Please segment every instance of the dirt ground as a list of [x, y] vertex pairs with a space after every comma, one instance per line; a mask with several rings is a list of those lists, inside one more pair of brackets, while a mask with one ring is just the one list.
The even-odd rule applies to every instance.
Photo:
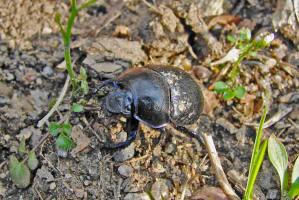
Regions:
[[[268, 107], [263, 139], [274, 133], [285, 146], [288, 154], [289, 166], [293, 166], [299, 152], [299, 75], [299, 60], [298, 1], [266, 1], [247, 0], [188, 1], [178, 0], [100, 1], [82, 10], [76, 18], [72, 33], [71, 53], [74, 69], [78, 74], [81, 66], [86, 69], [90, 91], [87, 95], [72, 95], [70, 87], [58, 109], [44, 125], [38, 126], [39, 121], [49, 112], [51, 102], [59, 96], [67, 78], [67, 73], [65, 69], [63, 40], [54, 18], [56, 11], [60, 13], [64, 25], [69, 14], [70, 1], [40, 0], [2, 1], [0, 3], [0, 181], [0, 199], [150, 199], [146, 191], [150, 191], [156, 200], [162, 196], [166, 199], [205, 199], [206, 195], [217, 195], [209, 199], [227, 199], [220, 187], [203, 143], [172, 128], [162, 129], [153, 129], [140, 122], [136, 139], [126, 147], [112, 150], [100, 148], [103, 140], [124, 141], [128, 134], [124, 131], [127, 119], [123, 115], [109, 113], [105, 106], [105, 96], [113, 87], [104, 88], [103, 94], [94, 94], [91, 90], [106, 80], [116, 77], [129, 68], [145, 66], [149, 64], [168, 65], [181, 68], [191, 74], [201, 87], [205, 98], [204, 110], [195, 126], [198, 132], [212, 135], [223, 168], [234, 190], [241, 199], [244, 194], [256, 129], [264, 109]], [[226, 71], [232, 66], [231, 59], [223, 59], [234, 46], [225, 39], [227, 35], [237, 35], [246, 28], [250, 29], [253, 36], [263, 33], [275, 33], [275, 38], [268, 47], [261, 49], [254, 58], [249, 56], [241, 62], [236, 82], [246, 88], [245, 98], [226, 101], [212, 89], [216, 81], [227, 80]], [[18, 151], [22, 136], [26, 139], [26, 149], [37, 147], [35, 151], [39, 162], [37, 169], [31, 172], [30, 185], [23, 189], [17, 188], [11, 179], [8, 167], [8, 161], [13, 154], [21, 161], [26, 156]], [[255, 191], [256, 199], [280, 199], [280, 190], [279, 177], [266, 155], [257, 179]], [[41, 139], [49, 132], [49, 121], [62, 123], [66, 120], [73, 126], [71, 138], [77, 143], [74, 149], [67, 151], [58, 148], [54, 137], [49, 137], [40, 144]], [[83, 99], [87, 105], [99, 108], [95, 111], [71, 112], [70, 102], [82, 103]], [[84, 1], [77, 1], [79, 6]]]

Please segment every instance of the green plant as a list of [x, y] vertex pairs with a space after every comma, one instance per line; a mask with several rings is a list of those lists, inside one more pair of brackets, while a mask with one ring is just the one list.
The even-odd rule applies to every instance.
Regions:
[[67, 150], [74, 147], [75, 145], [74, 143], [69, 136], [70, 136], [72, 128], [73, 127], [69, 124], [61, 124], [61, 125], [51, 121], [49, 129], [50, 133], [52, 136], [56, 136], [59, 135], [56, 141], [57, 146], [60, 148]]
[[235, 83], [236, 77], [239, 72], [238, 68], [241, 61], [247, 57], [249, 55], [253, 57], [255, 56], [257, 51], [262, 48], [267, 46], [274, 38], [274, 34], [270, 34], [265, 36], [261, 35], [260, 35], [253, 39], [251, 37], [251, 31], [248, 29], [246, 29], [245, 32], [241, 32], [239, 37], [238, 39], [232, 35], [228, 35], [227, 37], [227, 41], [234, 43], [237, 49], [239, 49], [241, 52], [236, 62], [233, 63], [232, 68], [229, 74], [230, 74], [229, 81], [225, 82], [221, 81], [216, 82], [214, 88], [217, 93], [222, 93], [222, 97], [226, 100], [229, 100], [235, 97], [239, 98], [239, 99], [243, 98], [246, 92], [245, 88], [242, 86], [236, 86]]
[[[70, 46], [71, 36], [71, 31], [75, 18], [77, 15], [81, 10], [89, 5], [93, 4], [96, 0], [90, 0], [83, 4], [78, 8], [77, 8], [76, 4], [76, 0], [72, 0], [71, 8], [70, 10], [71, 12], [69, 17], [67, 23], [66, 29], [64, 29], [61, 23], [61, 17], [60, 13], [56, 13], [55, 20], [58, 25], [60, 29], [60, 31], [63, 37], [64, 45], [64, 52], [66, 65], [68, 73], [71, 79], [72, 85], [72, 90], [74, 93], [77, 89], [78, 80], [71, 64]], [[87, 84], [86, 80], [86, 76], [82, 83], [81, 81], [81, 88], [83, 86], [83, 91]], [[82, 70], [81, 72], [81, 78], [82, 76]], [[85, 73], [84, 77], [87, 74]]]
[[253, 187], [259, 170], [263, 160], [267, 146], [268, 142], [268, 139], [264, 140], [262, 144], [260, 146], [261, 141], [261, 137], [263, 126], [266, 116], [267, 112], [267, 108], [265, 108], [264, 113], [260, 121], [259, 127], [257, 132], [255, 140], [254, 147], [251, 159], [249, 172], [247, 184], [245, 192], [243, 199], [246, 200], [251, 200], [252, 198]]
[[281, 194], [282, 198], [280, 199], [286, 199], [286, 197], [290, 199], [294, 199], [295, 197], [299, 195], [299, 158], [298, 156], [293, 167], [290, 187], [289, 184], [289, 180], [287, 168], [288, 168], [288, 156], [284, 146], [281, 142], [277, 140], [274, 134], [272, 134], [269, 139], [268, 148], [268, 156], [270, 160], [270, 161], [275, 168], [278, 173], [280, 178], [281, 188]]
[[[155, 200], [155, 199], [150, 190], [146, 190], [145, 193], [149, 196], [147, 197], [151, 200]], [[164, 198], [162, 195], [160, 196], [161, 200], [165, 200], [165, 196]]]
[[[60, 29], [60, 31], [63, 37], [64, 45], [64, 53], [66, 65], [69, 76], [72, 83], [72, 90], [73, 94], [76, 92], [83, 92], [83, 94], [87, 94], [89, 89], [87, 81], [87, 77], [86, 70], [82, 67], [80, 68], [80, 72], [79, 76], [76, 75], [71, 64], [70, 46], [71, 38], [71, 31], [75, 18], [80, 11], [87, 6], [95, 2], [97, 0], [90, 0], [83, 4], [78, 8], [77, 8], [76, 4], [76, 0], [72, 0], [70, 12], [71, 12], [67, 22], [67, 25], [65, 29], [62, 26], [59, 12], [56, 14], [55, 19]], [[70, 137], [71, 131], [71, 125], [67, 123], [60, 125], [51, 121], [49, 129], [52, 136], [58, 136], [56, 143], [58, 147], [66, 150], [74, 147], [74, 143]], [[73, 104], [71, 109], [75, 112], [79, 112], [83, 110], [83, 106], [77, 104]], [[82, 83], [78, 89], [78, 82]]]
[[[97, 0], [90, 0], [83, 4], [77, 9], [76, 0], [72, 0], [71, 9], [71, 13], [68, 19], [66, 29], [62, 27], [59, 13], [56, 13], [55, 20], [58, 24], [64, 40], [64, 52], [66, 65], [68, 73], [72, 83], [72, 90], [73, 94], [76, 92], [82, 92], [87, 95], [88, 91], [87, 75], [85, 69], [81, 67], [79, 76], [76, 76], [71, 64], [70, 47], [71, 33], [71, 29], [73, 25], [75, 17], [82, 9], [91, 4]], [[38, 161], [35, 154], [35, 150], [37, 146], [30, 151], [26, 150], [25, 143], [25, 139], [22, 139], [19, 148], [19, 152], [27, 154], [26, 158], [21, 162], [13, 155], [10, 159], [9, 164], [9, 169], [12, 180], [15, 185], [20, 188], [26, 188], [30, 183], [30, 179], [31, 175], [30, 170], [34, 170], [38, 165]], [[56, 143], [58, 147], [67, 150], [75, 146], [74, 142], [69, 137], [71, 133], [72, 127], [69, 123], [65, 123], [61, 125], [55, 122], [51, 122], [49, 127], [50, 131], [49, 131], [52, 136], [58, 136]], [[61, 102], [67, 90], [69, 81], [67, 78], [65, 85], [59, 98], [52, 101], [49, 106], [50, 112], [41, 120], [39, 122], [37, 126], [41, 127], [53, 113], [57, 108]], [[75, 112], [80, 112], [83, 110], [83, 106], [77, 104], [73, 104], [71, 109]], [[78, 88], [78, 82], [81, 82], [80, 88]], [[49, 135], [46, 135], [45, 139]], [[24, 163], [27, 161], [27, 164]]]
[[[30, 151], [26, 150], [25, 140], [23, 137], [22, 139], [19, 146], [19, 153], [23, 153], [27, 154], [26, 158], [21, 162], [19, 162], [17, 158], [14, 155], [10, 157], [9, 164], [9, 170], [11, 178], [14, 184], [19, 188], [25, 188], [30, 184], [30, 180], [31, 174], [30, 170], [34, 170], [36, 169], [38, 165], [38, 161], [35, 154], [34, 150]], [[27, 164], [25, 164], [26, 162], [27, 160]]]
[[253, 151], [250, 166], [247, 184], [246, 190], [243, 199], [246, 200], [252, 200], [252, 195], [254, 183], [263, 160], [266, 149], [268, 150], [268, 156], [270, 161], [277, 171], [279, 175], [281, 184], [281, 199], [285, 199], [287, 198], [292, 199], [299, 195], [299, 158], [298, 156], [293, 167], [291, 180], [291, 184], [289, 187], [289, 180], [287, 168], [288, 162], [287, 153], [284, 146], [281, 142], [277, 141], [275, 135], [272, 135], [267, 139], [260, 145], [261, 141], [261, 137], [263, 126], [267, 112], [267, 108], [265, 108], [264, 113], [260, 121], [259, 128], [256, 137]]
[[222, 81], [217, 81], [219, 82], [216, 82], [214, 87], [216, 92], [218, 93], [222, 93], [222, 95], [223, 99], [228, 100], [232, 99], [232, 98], [236, 97], [240, 99], [243, 98], [246, 92], [245, 88], [241, 86], [233, 87], [233, 88], [231, 87], [226, 83]]

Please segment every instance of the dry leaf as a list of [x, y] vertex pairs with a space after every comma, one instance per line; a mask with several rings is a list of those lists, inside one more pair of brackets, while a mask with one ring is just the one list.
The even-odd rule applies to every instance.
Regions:
[[198, 190], [193, 193], [190, 199], [193, 200], [198, 200], [202, 199], [207, 200], [228, 200], [228, 198], [222, 190], [221, 188], [217, 187], [213, 187], [209, 186], [211, 187], [205, 187]]
[[76, 146], [71, 152], [72, 156], [74, 156], [79, 152], [88, 146], [91, 141], [83, 132], [78, 126], [74, 126], [72, 130], [71, 138], [73, 139], [76, 144]]
[[226, 26], [224, 25], [229, 25], [235, 23], [233, 24], [237, 24], [243, 19], [239, 16], [229, 15], [224, 15], [220, 16], [217, 16], [213, 18], [213, 19], [209, 21], [208, 25], [209, 29], [212, 27], [213, 27], [218, 24], [221, 25]]
[[207, 114], [208, 115], [213, 118], [214, 118], [213, 112], [211, 112], [215, 109], [214, 108], [218, 107], [220, 105], [219, 101], [216, 96], [216, 93], [214, 91], [204, 90], [203, 91], [203, 95], [205, 98], [203, 113]]

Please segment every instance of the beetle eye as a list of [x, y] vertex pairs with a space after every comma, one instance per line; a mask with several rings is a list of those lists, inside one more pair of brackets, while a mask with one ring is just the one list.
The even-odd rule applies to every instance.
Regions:
[[131, 113], [131, 105], [126, 105], [128, 106], [125, 106], [123, 111], [121, 112], [126, 115], [130, 115]]

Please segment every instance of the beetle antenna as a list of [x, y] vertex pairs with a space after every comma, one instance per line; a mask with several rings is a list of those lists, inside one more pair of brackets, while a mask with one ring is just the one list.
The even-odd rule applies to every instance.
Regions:
[[99, 85], [98, 88], [99, 89], [111, 83], [113, 84], [115, 88], [120, 88], [120, 86], [115, 83], [117, 82], [111, 79], [109, 80], [108, 80]]

